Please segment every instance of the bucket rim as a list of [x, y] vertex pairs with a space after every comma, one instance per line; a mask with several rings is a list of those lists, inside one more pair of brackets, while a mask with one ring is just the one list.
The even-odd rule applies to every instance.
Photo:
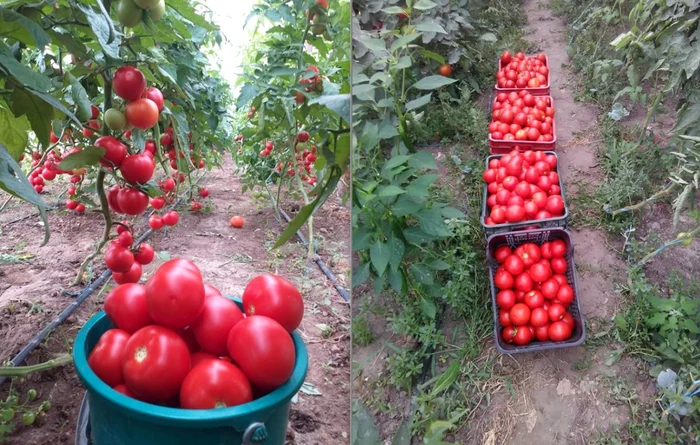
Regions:
[[[93, 316], [80, 330], [75, 341], [73, 351], [74, 366], [79, 377], [85, 386], [88, 394], [93, 393], [124, 410], [130, 415], [149, 418], [155, 421], [168, 422], [177, 421], [191, 423], [202, 423], [232, 426], [231, 422], [258, 416], [262, 418], [270, 411], [285, 403], [289, 403], [304, 383], [308, 368], [308, 353], [302, 338], [296, 331], [291, 334], [295, 348], [295, 365], [291, 376], [286, 382], [272, 392], [250, 402], [232, 407], [204, 410], [191, 410], [179, 408], [166, 407], [145, 402], [129, 397], [116, 391], [98, 377], [89, 366], [87, 360], [86, 345], [88, 334], [100, 323], [107, 318], [106, 313], [102, 311]], [[228, 297], [241, 306], [241, 299]]]

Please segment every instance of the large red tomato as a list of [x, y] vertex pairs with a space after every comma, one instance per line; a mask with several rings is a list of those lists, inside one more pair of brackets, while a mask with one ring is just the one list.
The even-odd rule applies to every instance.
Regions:
[[124, 179], [129, 182], [133, 183], [144, 184], [148, 182], [152, 177], [155, 169], [155, 162], [151, 157], [145, 154], [138, 154], [136, 155], [130, 155], [123, 160], [120, 166], [120, 170]]
[[244, 319], [243, 314], [238, 307], [233, 301], [221, 296], [214, 295], [204, 299], [204, 306], [202, 312], [190, 328], [202, 350], [219, 356], [227, 354], [227, 347], [228, 335], [235, 324]]
[[241, 369], [253, 385], [265, 392], [273, 390], [287, 381], [293, 372], [295, 361], [295, 348], [290, 334], [278, 323], [272, 319], [264, 316], [251, 316], [236, 324], [231, 331], [228, 338], [228, 350], [231, 358]]
[[97, 344], [93, 349], [89, 356], [88, 361], [89, 366], [101, 380], [112, 387], [120, 384], [124, 382], [121, 364], [122, 357], [127, 343], [130, 337], [129, 333], [119, 329], [112, 329], [105, 332], [100, 338]]
[[180, 394], [180, 406], [185, 409], [211, 409], [235, 406], [252, 401], [252, 389], [249, 381], [240, 369], [231, 363], [216, 359], [209, 359], [202, 362], [192, 369], [183, 382]]
[[205, 283], [204, 285], [205, 289], [205, 295], [207, 298], [213, 296], [223, 296], [222, 294], [217, 288], [210, 284]]
[[304, 312], [304, 304], [301, 294], [291, 282], [282, 277], [270, 274], [264, 274], [254, 278], [248, 283], [242, 296], [244, 310], [248, 316], [257, 315], [262, 315], [273, 319], [279, 323], [289, 332], [293, 332], [301, 323]]
[[102, 136], [95, 141], [94, 146], [103, 148], [105, 149], [105, 153], [99, 162], [106, 167], [119, 166], [125, 158], [127, 154], [127, 147], [112, 136]]
[[133, 101], [139, 99], [143, 94], [146, 87], [146, 81], [145, 77], [141, 71], [134, 67], [128, 66], [124, 66], [117, 69], [112, 80], [114, 92], [120, 97], [129, 101]]
[[176, 332], [160, 326], [148, 326], [136, 332], [127, 342], [123, 356], [122, 368], [125, 382], [130, 389], [146, 402], [159, 403], [165, 402], [177, 395], [184, 380], [190, 370], [190, 353], [183, 339]]
[[129, 272], [134, 262], [133, 254], [127, 249], [119, 245], [112, 245], [105, 251], [105, 261], [106, 265], [112, 272], [123, 273]]
[[149, 279], [146, 284], [146, 295], [149, 314], [156, 323], [174, 329], [182, 329], [192, 324], [202, 312], [204, 305], [205, 293], [200, 270], [188, 260], [176, 259], [164, 263]]
[[137, 249], [136, 253], [134, 255], [135, 259], [138, 263], [142, 265], [146, 265], [152, 262], [154, 258], [155, 254], [153, 247], [147, 243], [141, 243]]
[[149, 199], [148, 195], [139, 190], [130, 187], [126, 187], [121, 190], [117, 196], [117, 201], [119, 206], [123, 213], [130, 215], [139, 215], [148, 208]]
[[134, 261], [130, 269], [125, 273], [113, 272], [112, 276], [114, 280], [117, 284], [134, 283], [138, 283], [142, 275], [142, 268], [140, 262]]
[[107, 296], [104, 303], [104, 309], [109, 319], [113, 322], [115, 326], [131, 334], [142, 328], [152, 324], [152, 320], [148, 314], [146, 299], [146, 293], [145, 286], [138, 284], [128, 283], [115, 287]]
[[143, 98], [127, 103], [125, 113], [128, 122], [137, 128], [144, 130], [152, 128], [158, 121], [159, 114], [158, 107], [155, 102], [147, 98]]

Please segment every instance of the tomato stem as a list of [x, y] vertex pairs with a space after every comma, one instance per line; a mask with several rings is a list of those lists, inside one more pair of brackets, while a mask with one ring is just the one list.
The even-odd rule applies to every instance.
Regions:
[[9, 377], [14, 378], [18, 377], [21, 378], [33, 373], [48, 370], [68, 364], [72, 362], [72, 356], [69, 354], [63, 354], [51, 360], [38, 364], [27, 366], [20, 366], [16, 367], [10, 366], [4, 367], [0, 367], [0, 377]]

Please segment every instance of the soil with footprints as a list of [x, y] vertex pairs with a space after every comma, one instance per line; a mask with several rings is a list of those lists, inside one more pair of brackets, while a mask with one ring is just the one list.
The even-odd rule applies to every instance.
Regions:
[[[222, 169], [214, 169], [203, 178], [199, 185], [210, 190], [209, 200], [199, 199], [205, 206], [204, 211], [191, 213], [187, 201], [178, 209], [181, 215], [179, 224], [169, 230], [157, 232], [148, 240], [158, 252], [168, 252], [170, 256], [190, 259], [199, 266], [206, 281], [220, 289], [225, 295], [240, 296], [249, 280], [266, 271], [289, 278], [301, 291], [305, 301], [305, 316], [299, 331], [308, 346], [309, 368], [305, 386], [292, 405], [286, 444], [313, 445], [349, 442], [350, 426], [349, 386], [350, 308], [316, 264], [307, 260], [307, 248], [296, 239], [274, 251], [272, 246], [284, 227], [276, 218], [267, 201], [256, 201], [250, 192], [241, 195], [241, 184], [232, 174], [233, 166], [228, 159]], [[9, 360], [74, 299], [63, 291], [80, 291], [83, 287], [71, 285], [80, 264], [91, 251], [103, 228], [102, 216], [98, 212], [79, 215], [61, 209], [48, 213], [52, 239], [42, 248], [43, 231], [33, 207], [12, 201], [0, 215], [0, 253], [19, 258], [20, 263], [0, 265], [0, 361]], [[9, 437], [9, 444], [24, 445], [74, 444], [76, 423], [84, 392], [71, 365], [31, 375], [23, 381], [6, 382], [0, 386], [0, 397], [3, 401], [11, 390], [23, 398], [30, 387], [39, 393], [34, 405], [48, 399], [52, 407], [30, 427], [19, 426]], [[350, 213], [338, 196], [332, 196], [315, 218], [314, 225], [320, 244], [317, 253], [333, 271], [343, 287], [349, 288]], [[107, 289], [92, 294], [78, 310], [31, 355], [28, 364], [40, 363], [56, 355], [68, 352], [79, 329], [101, 306], [107, 293]], [[44, 198], [49, 204], [66, 199], [57, 195], [67, 187], [52, 184]], [[245, 217], [244, 229], [232, 229], [228, 221], [234, 214]], [[101, 257], [94, 262], [93, 277], [103, 273], [104, 265]], [[163, 260], [157, 259], [144, 269], [144, 277], [153, 272]], [[138, 235], [146, 230], [145, 218], [139, 218], [135, 230]], [[281, 206], [289, 212], [297, 206], [288, 201]]]

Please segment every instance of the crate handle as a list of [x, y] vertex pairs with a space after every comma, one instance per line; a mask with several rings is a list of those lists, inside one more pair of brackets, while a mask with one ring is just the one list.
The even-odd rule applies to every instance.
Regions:
[[267, 431], [264, 423], [257, 422], [248, 426], [244, 433], [242, 440], [242, 445], [251, 445], [260, 444], [264, 442], [267, 438]]

